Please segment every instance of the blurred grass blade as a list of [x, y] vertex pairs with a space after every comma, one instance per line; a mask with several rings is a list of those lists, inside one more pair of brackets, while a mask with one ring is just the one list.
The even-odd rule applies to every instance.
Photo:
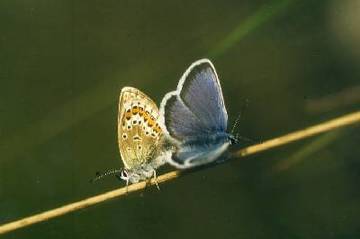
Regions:
[[319, 151], [325, 148], [336, 141], [338, 139], [342, 137], [344, 133], [345, 132], [340, 130], [338, 131], [334, 131], [330, 132], [318, 137], [308, 144], [307, 144], [288, 158], [287, 159], [277, 163], [273, 168], [273, 171], [278, 172], [288, 170], [289, 168], [294, 166], [300, 163], [307, 158]]
[[222, 41], [208, 54], [212, 57], [216, 57], [224, 53], [228, 50], [244, 37], [255, 30], [273, 17], [280, 13], [290, 5], [290, 4], [296, 0], [277, 0], [263, 6], [256, 12], [241, 23]]
[[[1, 161], [3, 163], [12, 159], [13, 158], [28, 152], [32, 148], [41, 144], [54, 137], [65, 130], [99, 112], [117, 101], [120, 89], [118, 81], [115, 79], [123, 79], [130, 80], [139, 78], [139, 72], [151, 72], [151, 68], [145, 64], [124, 70], [117, 76], [102, 82], [94, 87], [88, 90], [82, 94], [70, 100], [61, 106], [55, 107], [53, 111], [44, 114], [44, 118], [35, 122], [30, 125], [19, 130], [8, 137], [0, 140], [0, 149], [2, 154]], [[19, 150], [19, 142], [21, 142], [21, 150]]]

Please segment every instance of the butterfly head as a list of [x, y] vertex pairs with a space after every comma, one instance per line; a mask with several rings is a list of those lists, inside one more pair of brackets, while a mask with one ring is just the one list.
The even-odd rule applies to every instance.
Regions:
[[121, 179], [125, 181], [129, 181], [129, 174], [127, 170], [125, 169], [123, 169], [120, 174], [120, 179]]
[[147, 177], [144, 172], [139, 170], [133, 169], [123, 169], [120, 174], [119, 178], [127, 182], [128, 185], [129, 181], [131, 183], [136, 183], [140, 181], [145, 180]]

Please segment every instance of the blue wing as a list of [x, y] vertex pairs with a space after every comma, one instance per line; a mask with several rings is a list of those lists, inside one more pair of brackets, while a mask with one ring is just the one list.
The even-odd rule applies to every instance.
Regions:
[[179, 98], [177, 94], [170, 94], [172, 95], [167, 95], [167, 99], [165, 107], [164, 114], [165, 125], [169, 135], [179, 140], [185, 139], [189, 140], [192, 139], [198, 135], [205, 135], [209, 133], [207, 128], [204, 127], [202, 123], [197, 117]]
[[162, 101], [160, 109], [162, 122], [164, 127], [164, 131], [168, 133], [171, 138], [177, 140], [178, 144], [173, 152], [169, 162], [179, 168], [187, 168], [204, 164], [214, 161], [226, 150], [230, 143], [229, 136], [226, 132], [228, 117], [225, 106], [221, 88], [215, 69], [211, 62], [207, 59], [203, 59], [195, 62], [188, 68], [180, 80], [176, 91], [171, 92], [166, 95]]
[[191, 140], [200, 136], [211, 135], [220, 132], [226, 132], [228, 117], [225, 106], [221, 88], [215, 69], [211, 62], [207, 58], [194, 63], [189, 67], [180, 80], [176, 91], [168, 93], [164, 98], [161, 104], [161, 111], [163, 115], [164, 125], [170, 136], [178, 140], [183, 141]]

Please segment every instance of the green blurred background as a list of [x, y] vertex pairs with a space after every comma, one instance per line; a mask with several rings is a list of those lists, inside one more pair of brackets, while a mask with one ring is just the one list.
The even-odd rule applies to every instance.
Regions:
[[[194, 1], [94, 0], [85, 1], [1, 0], [0, 6], [0, 224], [101, 193], [124, 185], [112, 177], [95, 184], [88, 183], [96, 172], [121, 167], [116, 137], [117, 99], [122, 86], [133, 86], [142, 90], [159, 103], [166, 92], [175, 89], [178, 80], [187, 67], [198, 58], [208, 57], [213, 61], [220, 77], [231, 124], [248, 100], [248, 105], [240, 121], [239, 132], [243, 136], [259, 141], [278, 136], [359, 109], [360, 101], [360, 0], [290, 0]], [[252, 156], [245, 160], [236, 160], [186, 176], [162, 185], [160, 191], [153, 187], [70, 214], [5, 235], [1, 238], [230, 238], [360, 238], [360, 194], [359, 127], [348, 127]]]

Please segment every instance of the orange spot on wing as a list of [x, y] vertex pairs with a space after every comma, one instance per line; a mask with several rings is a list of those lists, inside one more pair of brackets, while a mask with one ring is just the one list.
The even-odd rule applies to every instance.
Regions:
[[131, 115], [131, 111], [129, 108], [125, 113], [125, 118], [128, 120], [130, 120], [132, 113]]
[[155, 125], [153, 130], [158, 134], [161, 132], [161, 128], [157, 122], [156, 125]]
[[132, 114], [135, 115], [138, 113], [139, 113], [139, 109], [138, 106], [134, 106], [132, 109]]
[[155, 122], [154, 123], [153, 119], [149, 119], [148, 124], [149, 127], [152, 127], [153, 126]]
[[142, 116], [143, 116], [144, 112], [144, 111], [143, 107], [139, 107], [139, 115]]
[[144, 117], [144, 122], [147, 122], [149, 119], [148, 113], [147, 115], [145, 112]]
[[162, 131], [160, 126], [157, 125], [154, 129], [155, 132], [159, 134], [160, 132], [161, 134], [161, 130]]

